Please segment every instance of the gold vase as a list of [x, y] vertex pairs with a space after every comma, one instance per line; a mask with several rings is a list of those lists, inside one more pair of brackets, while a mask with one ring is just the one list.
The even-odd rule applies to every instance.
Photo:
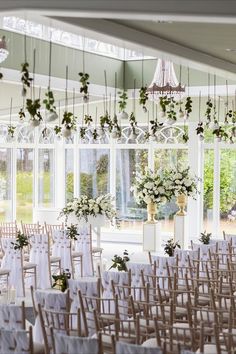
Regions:
[[178, 205], [179, 209], [176, 214], [176, 215], [181, 216], [187, 215], [186, 214], [185, 209], [187, 202], [187, 196], [184, 194], [182, 194], [177, 197], [176, 204]]
[[152, 202], [147, 204], [147, 210], [148, 218], [147, 223], [156, 223], [155, 216], [157, 212], [157, 208], [155, 203]]

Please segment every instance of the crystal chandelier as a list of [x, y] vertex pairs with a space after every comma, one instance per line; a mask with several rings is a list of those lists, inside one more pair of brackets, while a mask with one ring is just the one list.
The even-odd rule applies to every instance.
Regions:
[[168, 94], [173, 95], [177, 95], [177, 94], [181, 95], [185, 91], [185, 87], [181, 85], [178, 81], [175, 73], [173, 63], [169, 61], [165, 61], [161, 59], [158, 59], [156, 70], [151, 84], [150, 85], [148, 89], [148, 92], [153, 93], [153, 95], [158, 97], [162, 95], [166, 95]]
[[7, 49], [6, 41], [5, 36], [3, 36], [0, 41], [0, 63], [4, 61], [8, 57], [9, 53], [9, 51]]

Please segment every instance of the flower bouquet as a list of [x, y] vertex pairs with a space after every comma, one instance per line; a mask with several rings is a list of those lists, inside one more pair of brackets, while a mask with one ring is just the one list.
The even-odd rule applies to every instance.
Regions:
[[89, 198], [85, 194], [68, 202], [66, 206], [62, 210], [59, 217], [65, 216], [66, 224], [69, 216], [74, 215], [77, 221], [83, 220], [89, 222], [94, 218], [99, 216], [103, 216], [112, 222], [116, 214], [113, 203], [114, 199], [110, 194], [106, 194], [95, 198], [96, 199]]
[[162, 203], [170, 200], [171, 195], [169, 189], [166, 188], [166, 184], [162, 174], [158, 171], [159, 172], [154, 172], [150, 169], [146, 168], [144, 173], [137, 172], [135, 178], [134, 185], [130, 188], [133, 193], [136, 201], [139, 205], [143, 205], [153, 203], [157, 204], [158, 203]]
[[180, 167], [178, 168], [174, 168], [167, 170], [165, 170], [164, 175], [166, 182], [167, 188], [169, 189], [170, 193], [176, 197], [177, 197], [183, 194], [187, 196], [195, 197], [198, 191], [197, 190], [197, 183], [199, 179], [199, 178], [190, 173], [190, 167]]

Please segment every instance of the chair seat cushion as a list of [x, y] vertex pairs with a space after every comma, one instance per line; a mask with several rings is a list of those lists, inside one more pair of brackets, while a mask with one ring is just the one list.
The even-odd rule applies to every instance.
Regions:
[[52, 256], [54, 257], [50, 257], [50, 263], [57, 262], [59, 262], [61, 259], [61, 257], [56, 257]]
[[37, 267], [37, 265], [33, 263], [29, 262], [24, 262], [23, 267], [23, 269], [28, 269], [32, 268]]

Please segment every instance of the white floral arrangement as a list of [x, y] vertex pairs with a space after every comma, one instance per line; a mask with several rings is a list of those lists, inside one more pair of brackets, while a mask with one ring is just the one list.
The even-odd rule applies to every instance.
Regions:
[[166, 187], [165, 181], [160, 171], [154, 172], [146, 167], [144, 173], [136, 172], [134, 185], [130, 188], [133, 193], [137, 204], [161, 203], [169, 201], [171, 197], [170, 191]]
[[95, 199], [90, 198], [86, 195], [82, 195], [78, 198], [74, 198], [66, 204], [66, 205], [62, 210], [59, 217], [65, 216], [67, 221], [69, 215], [74, 213], [79, 220], [84, 218], [87, 222], [89, 216], [95, 217], [101, 215], [105, 216], [108, 220], [113, 221], [114, 217], [116, 217], [116, 212], [113, 204], [114, 198], [110, 194], [106, 194], [95, 198]]
[[164, 175], [166, 181], [166, 185], [167, 187], [170, 191], [172, 196], [178, 197], [179, 195], [183, 194], [187, 196], [195, 197], [198, 192], [197, 187], [198, 180], [200, 180], [199, 178], [193, 175], [190, 171], [190, 167], [179, 167], [177, 168], [173, 168], [169, 170], [165, 170]]

